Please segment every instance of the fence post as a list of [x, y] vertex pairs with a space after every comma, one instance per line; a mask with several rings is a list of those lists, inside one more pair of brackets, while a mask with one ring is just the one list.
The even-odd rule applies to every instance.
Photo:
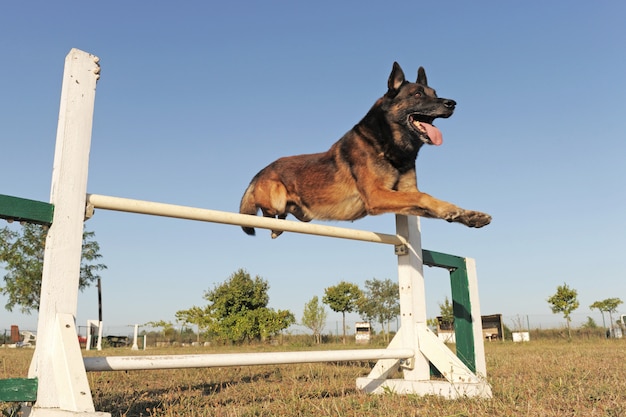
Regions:
[[403, 347], [409, 347], [415, 350], [414, 362], [403, 370], [405, 380], [421, 381], [430, 379], [430, 369], [429, 360], [420, 352], [419, 331], [427, 328], [427, 319], [425, 285], [423, 273], [420, 221], [418, 217], [412, 216], [396, 215], [396, 226], [397, 234], [407, 240], [406, 254], [398, 254], [398, 275], [400, 310], [400, 327]]
[[30, 413], [30, 417], [72, 415], [109, 415], [95, 412], [92, 398], [76, 334], [75, 323], [78, 295], [89, 158], [96, 83], [99, 76], [98, 57], [73, 48], [66, 57], [63, 78], [57, 134], [53, 167], [50, 202], [54, 205], [53, 221], [49, 230], [45, 247], [36, 348], [30, 367], [29, 376], [38, 378], [37, 400]]

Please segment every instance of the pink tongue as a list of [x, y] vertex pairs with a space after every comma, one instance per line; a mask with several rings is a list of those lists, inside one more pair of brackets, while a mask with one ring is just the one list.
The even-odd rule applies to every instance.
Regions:
[[443, 141], [442, 134], [440, 130], [436, 127], [430, 124], [422, 122], [420, 122], [421, 126], [425, 129], [432, 143], [433, 144], [437, 146], [441, 145]]

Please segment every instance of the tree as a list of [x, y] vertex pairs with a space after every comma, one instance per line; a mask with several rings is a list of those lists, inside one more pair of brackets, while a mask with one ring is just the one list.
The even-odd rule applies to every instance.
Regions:
[[[21, 313], [30, 314], [32, 310], [38, 310], [40, 301], [41, 285], [45, 244], [48, 228], [40, 225], [25, 223], [18, 232], [7, 227], [0, 229], [0, 263], [4, 263], [7, 273], [4, 277], [5, 286], [0, 288], [0, 294], [7, 296], [8, 300], [5, 307], [8, 311], [13, 311], [14, 306], [20, 306]], [[79, 283], [79, 290], [83, 290], [99, 279], [98, 271], [106, 269], [106, 265], [94, 262], [101, 258], [99, 245], [94, 239], [96, 233], [84, 231], [83, 236], [82, 254]]]
[[606, 329], [606, 325], [604, 319], [604, 312], [609, 313], [610, 321], [610, 325], [611, 323], [610, 329], [613, 329], [614, 325], [613, 323], [612, 314], [617, 312], [617, 307], [623, 303], [622, 299], [616, 298], [609, 298], [601, 301], [597, 301], [590, 305], [590, 309], [598, 309], [602, 313], [603, 323]]
[[361, 318], [369, 322], [376, 320], [382, 326], [385, 341], [389, 340], [390, 329], [389, 328], [391, 320], [396, 317], [400, 313], [399, 294], [399, 289], [398, 284], [389, 279], [383, 280], [374, 279], [365, 281], [365, 290], [357, 303], [357, 307]]
[[154, 328], [162, 328], [162, 334], [164, 338], [165, 338], [167, 342], [171, 342], [175, 337], [177, 332], [176, 329], [172, 323], [168, 321], [161, 320], [159, 321], [153, 321], [145, 323], [144, 326], [148, 326]]
[[568, 337], [571, 341], [571, 313], [579, 307], [579, 303], [577, 299], [577, 292], [575, 289], [571, 289], [564, 283], [563, 285], [557, 287], [557, 292], [547, 300], [551, 305], [551, 309], [554, 314], [561, 313], [566, 320], [568, 332]]
[[327, 313], [323, 306], [319, 304], [319, 298], [315, 295], [310, 301], [305, 304], [302, 320], [302, 325], [312, 330], [316, 344], [321, 344], [321, 332], [323, 331], [327, 317]]
[[441, 320], [442, 328], [445, 328], [447, 330], [452, 330], [453, 328], [454, 320], [453, 305], [450, 301], [447, 296], [446, 296], [443, 304], [438, 304], [440, 309], [440, 314], [442, 318]]
[[234, 342], [239, 342], [255, 340], [264, 340], [268, 337], [278, 334], [295, 322], [295, 317], [291, 312], [282, 310], [275, 311], [267, 307], [269, 300], [268, 290], [270, 285], [257, 275], [254, 280], [244, 269], [240, 269], [229, 277], [227, 281], [211, 290], [205, 292], [204, 297], [209, 303], [206, 310], [208, 317], [203, 319], [203, 322], [208, 323], [208, 330], [223, 340]]
[[346, 344], [346, 335], [345, 314], [352, 312], [357, 308], [357, 303], [361, 296], [361, 291], [357, 285], [343, 281], [341, 281], [338, 285], [331, 287], [325, 288], [325, 294], [323, 298], [323, 303], [327, 304], [333, 311], [342, 313], [343, 321], [343, 343]]
[[202, 330], [206, 331], [210, 326], [212, 322], [211, 317], [207, 309], [195, 306], [194, 306], [189, 309], [177, 311], [175, 314], [176, 320], [185, 324], [195, 324], [198, 330], [197, 341], [201, 340], [200, 339], [200, 334]]
[[289, 310], [281, 310], [275, 311], [269, 308], [263, 308], [258, 311], [257, 317], [259, 328], [259, 336], [261, 340], [265, 340], [270, 337], [276, 335], [296, 322], [295, 316]]
[[592, 310], [594, 309], [598, 309], [601, 313], [603, 321], [603, 327], [606, 328], [605, 316], [604, 315], [605, 312], [603, 303], [601, 301], [597, 301], [592, 304], [588, 307]]
[[597, 329], [598, 327], [593, 318], [589, 316], [587, 316], [587, 322], [586, 322], [580, 327], [587, 329]]
[[[371, 324], [371, 323], [379, 321], [376, 313], [377, 311], [376, 300], [364, 294], [357, 301], [357, 310], [360, 316], [361, 320], [365, 321]], [[384, 326], [383, 329], [384, 332]]]

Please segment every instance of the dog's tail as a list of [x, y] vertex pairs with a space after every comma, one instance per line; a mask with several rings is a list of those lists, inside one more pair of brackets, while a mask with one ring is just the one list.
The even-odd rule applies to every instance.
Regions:
[[[248, 187], [245, 192], [242, 198], [240, 203], [240, 207], [239, 211], [241, 214], [256, 215], [258, 211], [258, 207], [257, 207], [253, 197], [253, 192], [255, 185], [256, 181], [254, 179]], [[255, 228], [242, 226], [242, 230], [247, 234], [253, 236], [255, 235]]]

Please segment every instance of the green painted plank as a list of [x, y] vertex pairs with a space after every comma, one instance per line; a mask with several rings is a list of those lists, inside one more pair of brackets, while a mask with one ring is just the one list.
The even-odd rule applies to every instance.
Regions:
[[472, 372], [476, 372], [476, 366], [472, 314], [469, 286], [469, 281], [467, 269], [464, 265], [462, 268], [458, 268], [450, 273], [450, 277], [452, 298], [456, 344], [456, 355]]
[[10, 379], [0, 380], [0, 401], [9, 402], [34, 402], [37, 398], [37, 378], [30, 379], [28, 378], [14, 378]]
[[8, 220], [21, 221], [38, 224], [51, 225], [53, 217], [54, 207], [52, 204], [38, 201], [15, 197], [0, 194], [0, 218]]
[[464, 258], [457, 256], [424, 249], [423, 252], [423, 263], [428, 266], [435, 267], [439, 267], [448, 269], [452, 269], [461, 268], [465, 267], [465, 262]]
[[465, 259], [466, 258], [423, 249], [423, 262], [426, 266], [445, 268], [450, 271], [450, 278], [453, 308], [455, 334], [456, 342], [456, 355], [472, 372], [476, 372], [476, 366], [473, 329], [469, 288], [469, 282]]

